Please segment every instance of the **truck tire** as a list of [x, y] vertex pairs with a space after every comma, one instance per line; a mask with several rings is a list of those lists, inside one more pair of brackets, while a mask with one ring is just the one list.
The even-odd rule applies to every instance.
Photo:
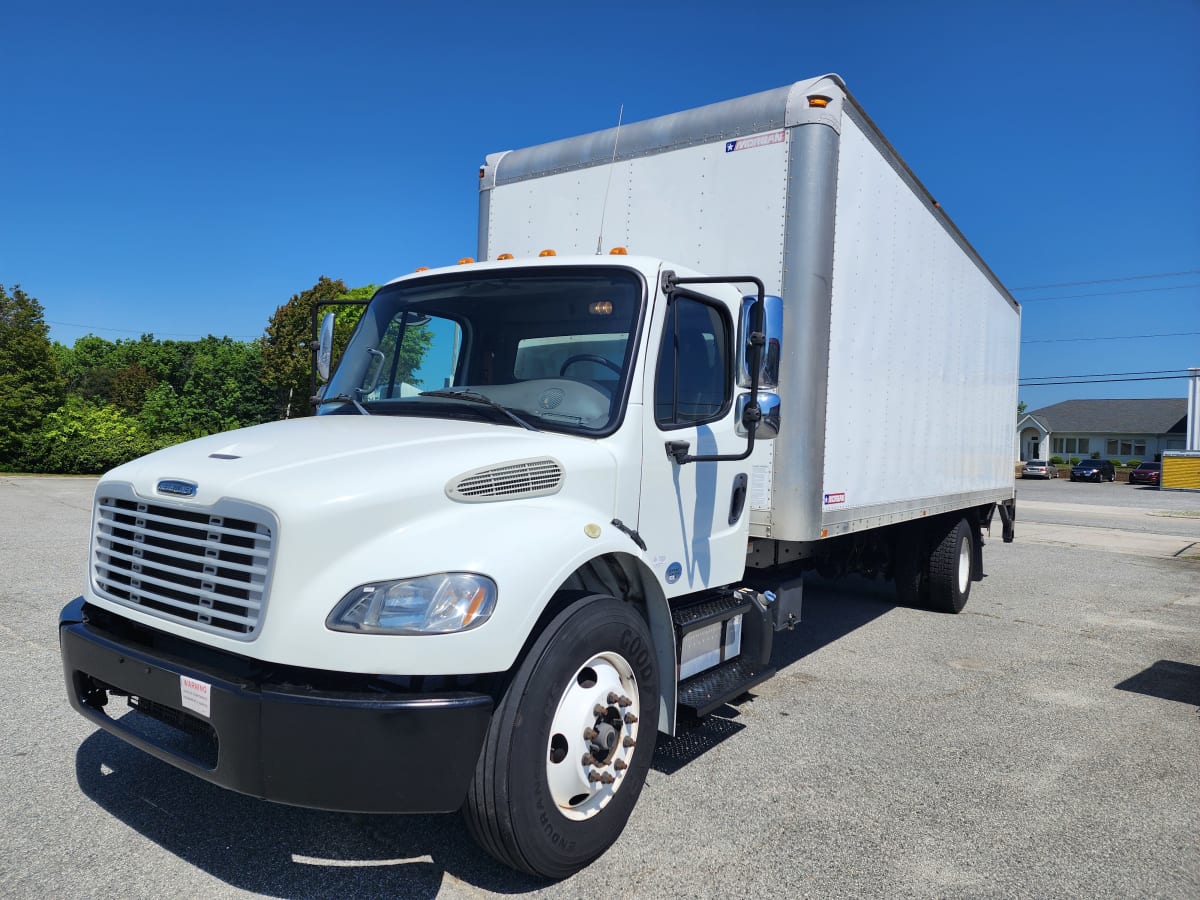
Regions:
[[973, 573], [973, 561], [975, 554], [974, 531], [966, 519], [959, 519], [936, 539], [929, 556], [928, 569], [928, 605], [935, 610], [950, 613], [958, 613], [963, 609], [969, 596]]
[[469, 832], [491, 856], [513, 868], [555, 880], [567, 877], [593, 862], [619, 837], [640, 794], [655, 748], [659, 702], [659, 672], [648, 625], [635, 607], [610, 596], [595, 595], [571, 606], [553, 619], [518, 666], [493, 715], [463, 811]]

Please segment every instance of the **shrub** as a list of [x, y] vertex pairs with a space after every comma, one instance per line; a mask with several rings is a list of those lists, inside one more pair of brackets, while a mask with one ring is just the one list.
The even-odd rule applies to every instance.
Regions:
[[1141, 460], [1132, 459], [1128, 461], [1124, 465], [1130, 468], [1135, 468], [1141, 465]]
[[1109, 462], [1115, 467], [1113, 468], [1122, 467], [1126, 464], [1115, 458], [1110, 458]]
[[1062, 457], [1055, 455], [1057, 456], [1053, 456], [1049, 459], [1049, 463], [1053, 465], [1060, 466], [1064, 464], [1064, 460]]
[[1071, 456], [1068, 463], [1072, 466], [1078, 465], [1081, 461], [1079, 457]]
[[97, 474], [157, 449], [156, 441], [141, 429], [137, 420], [123, 414], [116, 406], [99, 404], [76, 397], [70, 397], [62, 407], [45, 417], [39, 430], [28, 436], [26, 443], [26, 467], [27, 471], [69, 474]]

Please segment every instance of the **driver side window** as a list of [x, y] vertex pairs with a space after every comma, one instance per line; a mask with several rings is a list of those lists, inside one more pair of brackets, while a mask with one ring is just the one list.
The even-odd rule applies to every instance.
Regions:
[[731, 328], [727, 317], [720, 308], [677, 293], [672, 299], [668, 310], [657, 366], [655, 385], [655, 421], [663, 429], [682, 427], [720, 418], [727, 409], [732, 387], [731, 347]]

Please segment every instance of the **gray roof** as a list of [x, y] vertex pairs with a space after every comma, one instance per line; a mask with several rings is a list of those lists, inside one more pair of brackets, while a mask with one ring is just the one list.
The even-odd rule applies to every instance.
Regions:
[[1105, 399], [1069, 400], [1031, 411], [1027, 415], [1034, 417], [1051, 432], [1068, 433], [1151, 435], [1185, 432], [1187, 399], [1183, 398], [1163, 398], [1159, 399]]

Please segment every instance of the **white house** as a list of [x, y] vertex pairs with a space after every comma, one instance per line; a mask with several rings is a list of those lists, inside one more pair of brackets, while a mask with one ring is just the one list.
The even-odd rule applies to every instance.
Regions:
[[1184, 398], [1120, 399], [1070, 400], [1037, 409], [1020, 416], [1016, 428], [1017, 457], [1021, 460], [1046, 459], [1057, 456], [1065, 460], [1095, 458], [1148, 461], [1159, 460], [1165, 450], [1185, 450], [1188, 401]]

